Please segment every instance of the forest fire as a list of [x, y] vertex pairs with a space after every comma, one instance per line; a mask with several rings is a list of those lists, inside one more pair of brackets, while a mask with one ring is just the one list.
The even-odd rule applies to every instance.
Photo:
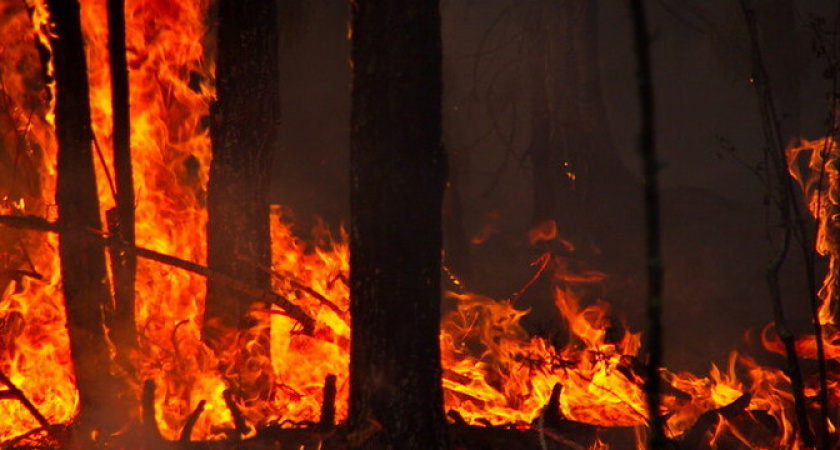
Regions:
[[[154, 381], [153, 419], [163, 438], [177, 442], [189, 422], [188, 440], [220, 440], [236, 435], [249, 438], [268, 426], [295, 427], [317, 422], [325, 403], [324, 384], [329, 375], [336, 376], [335, 416], [340, 422], [348, 417], [350, 346], [349, 238], [343, 230], [337, 236], [325, 225], [314, 230], [312, 243], [297, 238], [281, 206], [271, 209], [271, 267], [260, 268], [271, 275], [273, 290], [314, 318], [314, 329], [305, 333], [297, 320], [277, 305], [258, 303], [248, 312], [258, 326], [239, 332], [229, 329], [225, 348], [212, 348], [201, 340], [207, 277], [152, 259], [138, 258], [135, 315], [138, 344], [123, 361], [111, 342], [111, 368], [102, 367], [124, 383], [131, 409], [117, 434], [136, 432], [151, 412], [142, 410], [148, 381]], [[557, 311], [568, 325], [569, 335], [559, 348], [548, 338], [529, 335], [520, 320], [528, 314], [509, 299], [497, 300], [473, 293], [449, 293], [458, 306], [442, 318], [440, 339], [445, 407], [454, 423], [540, 432], [564, 443], [545, 421], [560, 420], [595, 432], [585, 446], [607, 449], [606, 429], [621, 430], [642, 448], [647, 418], [640, 334], [625, 330], [593, 288], [606, 275], [570, 273], [561, 255], [543, 256]], [[212, 31], [207, 24], [211, 1], [126, 1], [128, 59], [131, 91], [131, 149], [136, 198], [136, 247], [201, 265], [207, 264], [207, 188], [212, 151], [207, 119], [215, 93]], [[17, 395], [23, 394], [50, 424], [72, 424], [80, 407], [60, 277], [59, 234], [0, 226], [0, 372], [9, 378], [0, 382], [0, 448], [44, 425]], [[57, 147], [53, 105], [55, 85], [45, 80], [43, 63], [51, 31], [44, 4], [37, 0], [0, 3], [0, 129], [3, 133], [0, 160], [0, 213], [5, 217], [56, 219], [55, 203]], [[750, 356], [733, 354], [726, 368], [713, 367], [708, 377], [663, 371], [663, 404], [668, 436], [686, 443], [687, 448], [713, 448], [724, 444], [744, 448], [799, 448], [789, 378], [781, 369], [760, 366]], [[796, 168], [802, 149], [811, 149], [808, 171], [791, 170], [809, 197], [812, 213], [820, 220], [818, 251], [829, 258], [829, 274], [820, 293], [827, 357], [835, 362], [840, 355], [834, 321], [837, 305], [837, 166], [840, 150], [833, 141], [816, 141], [791, 150], [789, 167]], [[115, 207], [113, 140], [107, 18], [104, 0], [82, 0], [82, 22], [86, 44], [97, 183], [102, 223], [108, 223], [105, 212]], [[231, 391], [233, 384], [261, 387], [269, 395], [249, 398]], [[800, 357], [815, 359], [813, 336], [798, 341]], [[767, 349], [784, 352], [770, 327], [763, 335]], [[840, 400], [836, 373], [829, 381], [833, 409]], [[555, 233], [535, 233], [531, 243], [562, 239]], [[255, 351], [264, 335], [270, 336], [270, 355]], [[809, 379], [806, 393], [811, 397], [819, 385]], [[106, 239], [108, 230], [87, 230]], [[114, 314], [110, 304], [102, 315]]]

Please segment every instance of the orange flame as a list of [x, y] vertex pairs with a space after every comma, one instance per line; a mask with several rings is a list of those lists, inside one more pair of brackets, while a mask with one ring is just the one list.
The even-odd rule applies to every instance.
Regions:
[[797, 146], [791, 146], [787, 149], [788, 167], [791, 175], [801, 186], [811, 213], [818, 223], [816, 249], [822, 255], [828, 257], [828, 274], [819, 293], [822, 302], [819, 311], [819, 320], [822, 325], [834, 324], [838, 306], [837, 292], [840, 281], [840, 242], [838, 238], [840, 234], [840, 151], [835, 141], [831, 137], [812, 141], [803, 141]]
[[[201, 277], [142, 259], [138, 265], [136, 314], [140, 348], [131, 356], [137, 372], [126, 376], [138, 395], [141, 382], [150, 379], [157, 383], [155, 406], [157, 423], [166, 438], [176, 439], [188, 416], [202, 399], [208, 403], [192, 434], [193, 440], [220, 437], [234, 425], [221, 393], [233, 376], [272, 384], [270, 399], [239, 404], [251, 426], [316, 420], [321, 407], [323, 381], [328, 374], [338, 375], [337, 418], [347, 417], [349, 347], [349, 255], [346, 234], [332, 236], [326, 226], [316, 228], [314, 244], [297, 239], [279, 207], [271, 211], [274, 289], [317, 318], [314, 337], [297, 333], [295, 323], [276, 308], [256, 304], [250, 314], [270, 315], [271, 361], [254, 360], [252, 347], [261, 344], [253, 331], [242, 333], [230, 348], [217, 354], [202, 345], [200, 334], [205, 288]], [[572, 272], [563, 258], [554, 257], [554, 303], [569, 327], [562, 346], [527, 333], [520, 321], [529, 312], [516, 309], [510, 300], [497, 301], [474, 293], [450, 294], [459, 304], [442, 322], [440, 341], [443, 358], [446, 407], [456, 410], [470, 423], [514, 424], [526, 428], [542, 412], [555, 385], [562, 385], [559, 410], [566, 418], [597, 425], [636, 427], [640, 439], [646, 417], [638, 333], [618, 334], [607, 304], [587, 292], [606, 275], [594, 271]], [[206, 119], [213, 94], [212, 35], [205, 24], [210, 0], [127, 0], [126, 5], [132, 136], [138, 245], [200, 263], [206, 260], [204, 198], [211, 155]], [[0, 283], [0, 367], [52, 422], [67, 423], [73, 420], [78, 404], [61, 297], [56, 237], [2, 229], [0, 236], [0, 272], [25, 267], [43, 275], [43, 280], [27, 277]], [[11, 165], [0, 150], [0, 176], [10, 170], [16, 177], [0, 177], [0, 213], [52, 216], [56, 151], [49, 91], [55, 87], [43, 80], [35, 42], [47, 45], [48, 18], [41, 2], [26, 0], [32, 14], [12, 2], [0, 3], [0, 78], [6, 116], [0, 117], [5, 149], [17, 149]], [[671, 388], [663, 400], [670, 436], [681, 436], [706, 412], [730, 404], [746, 392], [752, 394], [748, 410], [766, 411], [783, 429], [775, 441], [754, 448], [773, 448], [792, 440], [790, 382], [781, 371], [762, 367], [750, 359], [733, 353], [725, 372], [713, 365], [709, 377], [663, 371], [662, 377]], [[95, 137], [104, 163], [97, 163], [99, 193], [103, 211], [115, 205], [107, 178], [111, 168], [111, 119], [105, 0], [82, 0]], [[821, 184], [794, 170], [814, 205], [814, 192], [834, 192], [815, 204], [821, 221], [820, 253], [834, 256], [837, 210], [837, 150], [832, 141], [830, 158], [810, 163], [812, 167], [832, 166]], [[0, 401], [0, 442], [38, 426], [26, 410], [15, 401]], [[746, 440], [737, 424], [721, 420], [710, 434], [712, 442], [728, 434]], [[558, 239], [556, 225], [548, 223], [532, 232], [530, 242]], [[836, 280], [830, 280], [822, 292], [827, 324]], [[498, 217], [493, 217], [474, 242], [481, 243], [498, 230]], [[562, 247], [572, 253], [575, 247], [561, 240]], [[834, 359], [839, 355], [836, 347], [828, 347]], [[607, 448], [600, 440], [592, 448]], [[5, 145], [11, 135], [15, 145]]]

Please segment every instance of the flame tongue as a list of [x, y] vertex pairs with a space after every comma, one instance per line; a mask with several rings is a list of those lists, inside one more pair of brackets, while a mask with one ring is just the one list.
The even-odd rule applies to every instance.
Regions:
[[[306, 244], [294, 236], [279, 207], [271, 211], [274, 288], [317, 319], [314, 337], [296, 333], [296, 324], [276, 308], [257, 304], [250, 314], [270, 315], [271, 361], [254, 359], [258, 333], [235, 335], [229, 348], [214, 354], [200, 340], [204, 279], [151, 261], [139, 261], [136, 290], [139, 348], [132, 358], [137, 372], [128, 378], [138, 393], [143, 380], [156, 381], [155, 413], [164, 437], [175, 440], [189, 415], [202, 400], [208, 402], [192, 433], [193, 440], [220, 437], [235, 427], [223, 393], [233, 382], [266, 383], [269, 399], [238, 399], [247, 423], [254, 426], [316, 420], [321, 409], [323, 383], [329, 373], [337, 375], [337, 419], [346, 418], [349, 327], [347, 277], [349, 262], [346, 234], [333, 237], [324, 225], [315, 230], [316, 244]], [[454, 294], [458, 307], [443, 320], [441, 337], [446, 405], [471, 423], [512, 423], [527, 426], [541, 414], [555, 385], [562, 386], [558, 408], [566, 419], [606, 426], [643, 426], [646, 418], [638, 333], [615, 334], [608, 307], [598, 299], [582, 299], [581, 292], [604, 277], [597, 272], [569, 273], [560, 271], [554, 276], [556, 308], [569, 325], [568, 345], [560, 349], [544, 338], [530, 336], [519, 322], [528, 312], [516, 309], [511, 301], [498, 301], [475, 294]], [[203, 43], [212, 41], [205, 23], [210, 1], [128, 0], [126, 4], [128, 57], [130, 67], [132, 131], [138, 245], [203, 264], [207, 216], [203, 204], [211, 153], [206, 122], [213, 94], [213, 64]], [[0, 237], [0, 367], [54, 424], [71, 422], [78, 406], [58, 277], [57, 237], [1, 228]], [[44, 81], [35, 42], [44, 42], [46, 17], [41, 3], [30, 0], [35, 27], [23, 6], [10, 1], [0, 4], [2, 94], [8, 108], [0, 116], [3, 145], [0, 154], [0, 214], [33, 214], [51, 218], [55, 183], [55, 145], [47, 85]], [[675, 437], [689, 431], [703, 414], [742, 400], [742, 409], [766, 411], [782, 428], [776, 444], [792, 437], [788, 380], [780, 371], [761, 367], [747, 357], [733, 355], [725, 372], [713, 366], [709, 378], [663, 371], [669, 432]], [[83, 0], [94, 129], [102, 160], [98, 163], [99, 195], [104, 211], [115, 204], [109, 185], [111, 133], [105, 0]], [[806, 190], [815, 215], [821, 218], [818, 251], [830, 256], [831, 273], [836, 274], [838, 195], [837, 149], [833, 142], [817, 141], [801, 148], [830, 148], [827, 158], [813, 150], [808, 167], [825, 167], [828, 174], [819, 181], [802, 171], [792, 172]], [[0, 442], [39, 426], [18, 402], [0, 400]], [[837, 279], [831, 278], [823, 289], [823, 323], [831, 323]], [[533, 242], [557, 239], [557, 228], [546, 225], [530, 235]], [[722, 420], [709, 439], [738, 432], [737, 423]], [[837, 347], [828, 346], [832, 358], [838, 358]], [[801, 348], [807, 355], [808, 341], [800, 341]], [[569, 243], [558, 246], [573, 251]]]

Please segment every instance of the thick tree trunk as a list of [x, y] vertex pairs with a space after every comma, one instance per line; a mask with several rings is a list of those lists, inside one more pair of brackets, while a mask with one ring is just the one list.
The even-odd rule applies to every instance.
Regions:
[[[117, 194], [115, 212], [109, 211], [109, 232], [115, 233], [120, 240], [130, 245], [134, 245], [135, 239], [134, 191], [130, 146], [129, 87], [125, 37], [125, 0], [108, 0], [109, 53], [111, 72], [114, 168]], [[135, 299], [136, 257], [128, 254], [112, 251], [111, 255], [114, 280], [115, 310], [113, 320], [111, 324], [112, 336], [122, 359], [126, 361], [130, 348], [136, 346]]]
[[350, 374], [350, 425], [358, 430], [368, 429], [377, 422], [383, 429], [363, 444], [366, 449], [438, 449], [447, 447], [442, 400], [439, 330], [440, 311], [441, 212], [447, 161], [441, 142], [441, 45], [439, 5], [435, 0], [374, 1], [360, 0], [353, 3], [353, 83], [351, 127], [351, 293], [352, 336]]
[[107, 277], [104, 251], [101, 245], [89, 237], [89, 229], [101, 230], [100, 216], [92, 154], [92, 140], [86, 58], [84, 53], [79, 4], [74, 1], [48, 0], [56, 36], [51, 39], [56, 84], [55, 119], [58, 148], [56, 199], [62, 229], [59, 245], [62, 280], [71, 350], [80, 398], [80, 412], [76, 423], [79, 427], [77, 438], [82, 447], [85, 439], [90, 439], [90, 430], [115, 431], [120, 424], [125, 408], [118, 407], [116, 385], [109, 372], [109, 355], [103, 323], [103, 308], [110, 303], [110, 291]]
[[[213, 153], [208, 190], [208, 267], [243, 283], [267, 291], [271, 290], [270, 277], [265, 268], [271, 265], [269, 215], [269, 194], [272, 157], [277, 148], [279, 125], [279, 30], [277, 22], [277, 2], [273, 0], [220, 0], [218, 10], [217, 102], [213, 107], [211, 130]], [[244, 345], [240, 341], [235, 379], [229, 379], [236, 393], [246, 401], [269, 398], [274, 385], [270, 360], [268, 328], [255, 326], [269, 317], [247, 317], [251, 300], [222, 284], [209, 279], [205, 312], [203, 338], [218, 351], [231, 344], [229, 331], [251, 329], [240, 337], [245, 340], [257, 339], [258, 345]]]
[[[270, 266], [269, 221], [269, 190], [272, 155], [276, 149], [279, 126], [279, 84], [277, 6], [274, 0], [220, 0], [219, 6], [217, 77], [217, 101], [213, 108], [211, 131], [213, 154], [208, 192], [208, 267], [258, 288], [270, 290], [270, 277], [262, 268]], [[245, 315], [251, 302], [216, 283], [209, 282], [205, 316], [205, 331], [212, 331], [208, 325], [216, 319], [224, 327], [240, 327], [246, 324]]]

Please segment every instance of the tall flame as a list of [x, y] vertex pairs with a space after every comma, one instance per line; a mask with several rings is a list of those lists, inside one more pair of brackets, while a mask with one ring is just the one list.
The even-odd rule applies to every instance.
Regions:
[[818, 294], [822, 302], [819, 311], [819, 320], [822, 325], [834, 324], [838, 306], [838, 297], [840, 282], [840, 221], [840, 152], [836, 142], [831, 137], [812, 141], [803, 140], [799, 145], [791, 146], [787, 149], [788, 165], [791, 176], [799, 183], [802, 189], [809, 209], [818, 224], [816, 243], [816, 250], [822, 255], [828, 257], [828, 274]]
[[[136, 313], [139, 347], [131, 357], [137, 372], [125, 376], [138, 394], [144, 380], [156, 381], [156, 422], [166, 438], [176, 439], [188, 416], [202, 400], [208, 403], [193, 431], [193, 439], [218, 438], [235, 426], [222, 394], [234, 377], [270, 384], [271, 398], [239, 404], [249, 425], [290, 424], [315, 420], [321, 408], [323, 381], [329, 373], [337, 376], [339, 420], [347, 415], [349, 344], [348, 244], [343, 230], [335, 237], [323, 224], [315, 230], [313, 243], [297, 239], [281, 208], [271, 210], [274, 289], [317, 318], [314, 336], [298, 334], [295, 322], [275, 307], [256, 305], [249, 314], [270, 316], [271, 362], [251, 360], [260, 329], [242, 333], [229, 349], [213, 353], [199, 340], [206, 280], [175, 268], [142, 259], [138, 264]], [[458, 305], [442, 322], [441, 337], [446, 407], [457, 411], [469, 423], [515, 424], [526, 428], [542, 414], [554, 386], [562, 386], [558, 412], [568, 419], [598, 425], [643, 428], [646, 419], [639, 337], [614, 321], [606, 303], [590, 294], [603, 273], [568, 273], [560, 256], [554, 256], [554, 303], [569, 327], [562, 346], [527, 333], [520, 321], [529, 311], [518, 310], [511, 300], [496, 300], [470, 293], [452, 294]], [[131, 92], [131, 139], [136, 197], [137, 245], [199, 263], [206, 261], [205, 227], [208, 219], [204, 204], [211, 153], [206, 119], [213, 96], [212, 31], [207, 28], [210, 0], [126, 0], [127, 42]], [[0, 228], [0, 368], [53, 423], [71, 423], [78, 405], [60, 287], [57, 236]], [[48, 13], [39, 0], [0, 3], [0, 132], [0, 213], [54, 217], [56, 147], [51, 106], [53, 86], [44, 76], [36, 41], [48, 52]], [[749, 392], [748, 410], [768, 413], [781, 430], [771, 442], [753, 443], [754, 448], [775, 448], [792, 440], [790, 380], [779, 370], [762, 367], [747, 357], [733, 354], [725, 371], [713, 366], [708, 378], [663, 370], [668, 433], [676, 438], [691, 428], [703, 414], [730, 404]], [[105, 0], [82, 0], [100, 202], [104, 211], [115, 206], [110, 179], [112, 131]], [[791, 172], [804, 187], [820, 224], [819, 252], [830, 256], [831, 273], [836, 273], [838, 181], [836, 144], [818, 141], [802, 148], [830, 148], [828, 153], [812, 151], [810, 166], [828, 169], [818, 181], [799, 170]], [[39, 426], [17, 401], [0, 401], [0, 442]], [[712, 442], [726, 435], [747, 440], [738, 423], [721, 420], [707, 436]], [[821, 291], [824, 323], [831, 323], [837, 279], [832, 278]], [[553, 223], [532, 232], [531, 241], [560, 239]], [[599, 440], [592, 448], [606, 448]]]

